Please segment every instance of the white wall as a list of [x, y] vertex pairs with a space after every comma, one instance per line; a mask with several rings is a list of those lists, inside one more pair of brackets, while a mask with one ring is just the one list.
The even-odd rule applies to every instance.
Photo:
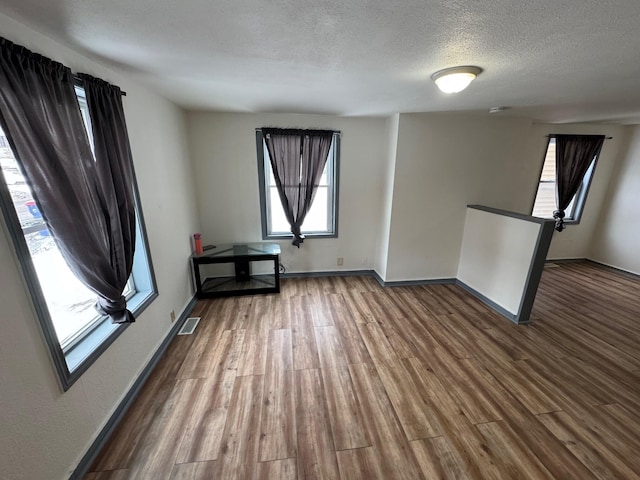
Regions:
[[589, 258], [602, 263], [640, 275], [640, 216], [639, 212], [640, 204], [640, 126], [628, 127], [629, 138], [628, 147], [610, 184], [590, 250]]
[[[561, 125], [537, 124], [528, 119], [461, 113], [417, 113], [399, 115], [399, 121], [389, 228], [385, 281], [394, 281], [454, 278], [457, 271], [466, 208], [467, 204], [478, 204], [530, 215], [547, 143], [547, 135], [553, 133], [604, 134], [614, 138], [605, 142], [591, 186], [580, 225], [570, 225], [562, 232], [554, 235], [548, 258], [586, 258], [614, 167], [619, 157], [625, 126], [585, 124]], [[384, 250], [384, 243], [379, 241], [380, 248]], [[383, 252], [379, 252], [378, 258], [383, 258]]]
[[382, 204], [381, 215], [381, 221], [376, 256], [375, 270], [383, 280], [386, 280], [387, 270], [389, 239], [391, 228], [393, 196], [399, 124], [399, 113], [387, 118], [386, 125], [387, 154], [385, 159], [386, 165], [384, 177], [383, 190], [381, 193]]
[[187, 148], [183, 113], [172, 104], [134, 83], [125, 75], [75, 52], [0, 13], [0, 29], [6, 38], [68, 65], [75, 71], [87, 72], [119, 85], [128, 95], [123, 99], [142, 204], [160, 296], [109, 348], [67, 393], [62, 392], [40, 331], [12, 244], [3, 221], [0, 237], [0, 374], [0, 461], [3, 479], [47, 480], [67, 478], [113, 411], [171, 328], [169, 310], [180, 312], [192, 296], [187, 258], [190, 253], [190, 235], [197, 227], [197, 215]]
[[[479, 204], [530, 215], [549, 133], [601, 133], [615, 138], [606, 141], [593, 180], [581, 222], [554, 236], [549, 258], [585, 258], [619, 149], [624, 127], [608, 125], [558, 125], [536, 124], [528, 119], [459, 113], [398, 114], [386, 119], [274, 114], [241, 114], [190, 112], [188, 116], [190, 142], [196, 177], [198, 201], [206, 243], [261, 241], [259, 202], [254, 129], [265, 125], [339, 129], [343, 130], [341, 168], [339, 239], [308, 239], [300, 250], [282, 240], [283, 260], [289, 272], [304, 272], [365, 269], [374, 268], [385, 281], [454, 278], [457, 272], [467, 204]], [[344, 257], [344, 267], [337, 267], [336, 257]]]
[[515, 210], [522, 192], [523, 181], [521, 171], [526, 160], [521, 153], [527, 142], [531, 124], [530, 120], [456, 114], [400, 114], [386, 281], [455, 278], [457, 271], [467, 204], [480, 204], [506, 210]]
[[[563, 232], [555, 232], [549, 249], [548, 258], [553, 259], [587, 258], [591, 240], [598, 227], [598, 220], [610, 180], [616, 164], [623, 153], [620, 146], [625, 144], [625, 127], [614, 125], [584, 124], [553, 125], [548, 124], [533, 124], [525, 152], [527, 160], [527, 176], [539, 177], [545, 154], [549, 134], [603, 134], [614, 138], [605, 140], [590, 187], [580, 223], [572, 225], [568, 224]], [[524, 188], [527, 193], [523, 198], [529, 202], [524, 204], [517, 211], [521, 213], [530, 214], [537, 187], [537, 178], [533, 182], [528, 181]]]
[[470, 208], [467, 208], [463, 240], [457, 278], [467, 285], [504, 308], [515, 316], [519, 313], [520, 304], [524, 294], [530, 266], [534, 256], [541, 224]]
[[[374, 263], [381, 222], [384, 161], [386, 153], [385, 132], [385, 120], [381, 118], [352, 118], [316, 115], [276, 114], [248, 114], [201, 112], [188, 112], [188, 127], [204, 243], [262, 242], [258, 181], [258, 169], [255, 136], [255, 129], [265, 126], [307, 128], [325, 128], [341, 131], [340, 179], [339, 192], [339, 238], [306, 238], [300, 249], [291, 245], [290, 240], [279, 241], [282, 249], [281, 260], [289, 272], [308, 272], [371, 269]], [[337, 257], [344, 257], [344, 266], [337, 266]]]

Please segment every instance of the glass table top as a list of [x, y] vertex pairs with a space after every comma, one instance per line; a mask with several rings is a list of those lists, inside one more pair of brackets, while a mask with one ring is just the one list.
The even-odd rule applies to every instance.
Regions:
[[224, 258], [229, 257], [229, 258], [242, 255], [247, 256], [272, 255], [277, 255], [281, 253], [280, 245], [275, 243], [249, 243], [247, 244], [221, 244], [217, 245], [213, 248], [205, 249], [203, 253], [199, 255], [195, 254], [191, 255], [196, 258], [211, 257]]

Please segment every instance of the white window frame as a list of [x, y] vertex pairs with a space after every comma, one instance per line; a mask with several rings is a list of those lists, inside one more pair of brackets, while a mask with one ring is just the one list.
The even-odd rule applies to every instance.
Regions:
[[[575, 225], [580, 223], [591, 183], [594, 175], [598, 159], [600, 155], [598, 154], [592, 161], [582, 180], [581, 184], [569, 205], [569, 209], [565, 212], [564, 225]], [[538, 199], [538, 192], [541, 183], [551, 183], [555, 186], [556, 180], [550, 181], [543, 181], [542, 176], [549, 149], [552, 144], [555, 144], [555, 138], [550, 135], [542, 162], [540, 173], [538, 177], [538, 181], [531, 209], [532, 216]], [[553, 219], [553, 210], [546, 216], [540, 218]]]
[[[327, 186], [322, 188], [327, 188], [327, 229], [315, 231], [302, 230], [302, 234], [307, 238], [338, 238], [339, 186], [340, 132], [334, 132], [331, 147], [325, 168], [326, 172]], [[262, 229], [262, 236], [264, 240], [275, 239], [289, 239], [294, 236], [289, 232], [273, 231], [271, 221], [272, 211], [270, 190], [276, 187], [270, 184], [271, 168], [268, 151], [263, 137], [261, 129], [256, 129], [256, 147], [257, 151], [261, 217]]]
[[[8, 187], [0, 174], [0, 206], [3, 211], [6, 225], [14, 244], [42, 331], [46, 343], [49, 348], [63, 391], [68, 390], [71, 386], [115, 340], [131, 324], [112, 324], [107, 317], [98, 315], [63, 342], [59, 342], [32, 260], [23, 230], [12, 202]], [[157, 298], [158, 292], [138, 193], [137, 184], [134, 178], [134, 196], [136, 207], [136, 243], [132, 274], [125, 291], [129, 309], [136, 317]], [[82, 86], [76, 86], [76, 93], [83, 118], [89, 134], [90, 143], [93, 148], [90, 119]], [[36, 227], [29, 227], [30, 231]]]

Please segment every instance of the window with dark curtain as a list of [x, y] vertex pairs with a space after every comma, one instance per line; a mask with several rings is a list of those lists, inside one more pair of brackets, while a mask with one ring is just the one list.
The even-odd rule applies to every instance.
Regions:
[[334, 132], [327, 130], [302, 130], [267, 128], [263, 128], [262, 133], [269, 153], [270, 163], [282, 205], [294, 238], [292, 244], [299, 247], [304, 240], [304, 236], [301, 231], [301, 227], [314, 199], [319, 180], [323, 173], [333, 138]]
[[87, 99], [97, 141], [95, 162], [76, 96], [73, 76], [70, 69], [3, 39], [1, 44], [0, 105], [2, 126], [11, 143], [16, 157], [31, 188], [39, 210], [69, 267], [80, 280], [98, 295], [97, 308], [100, 313], [110, 316], [115, 323], [131, 322], [135, 319], [128, 310], [122, 292], [130, 275], [135, 241], [135, 208], [133, 200], [131, 164], [124, 125], [119, 130], [114, 126], [123, 121], [119, 113], [121, 107], [120, 90], [85, 76]]
[[557, 209], [552, 213], [555, 220], [555, 229], [559, 232], [563, 232], [565, 211], [576, 194], [582, 183], [585, 175], [591, 165], [600, 153], [605, 137], [604, 135], [553, 135], [556, 142], [556, 203]]
[[[0, 37], [0, 124], [34, 200], [33, 210], [45, 222], [47, 235], [51, 235], [70, 270], [96, 295], [96, 310], [116, 324], [131, 323], [134, 319], [123, 292], [129, 283], [137, 241], [137, 212], [134, 172], [122, 103], [120, 88], [82, 73], [76, 79], [68, 67]], [[2, 205], [36, 304], [44, 304], [38, 276], [30, 262], [30, 257], [16, 212], [6, 207], [12, 201], [5, 186], [2, 190]], [[68, 365], [46, 307], [35, 305], [65, 389], [70, 385]], [[87, 132], [78, 99], [78, 78], [82, 82], [88, 110], [84, 115], [91, 117], [92, 132]], [[143, 254], [149, 270], [147, 296], [137, 306], [157, 295], [149, 258], [146, 250]]]

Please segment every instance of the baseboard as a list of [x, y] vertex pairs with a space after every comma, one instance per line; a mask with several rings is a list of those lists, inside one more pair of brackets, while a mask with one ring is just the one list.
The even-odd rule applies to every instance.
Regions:
[[318, 277], [341, 276], [358, 276], [356, 275], [374, 276], [375, 272], [376, 271], [368, 269], [366, 270], [346, 270], [330, 271], [308, 272], [295, 272], [279, 274], [281, 279], [294, 278], [307, 278]]
[[289, 273], [281, 274], [280, 278], [284, 279], [291, 278], [307, 278], [318, 277], [341, 276], [354, 276], [361, 275], [374, 277], [382, 287], [395, 286], [431, 285], [454, 284], [456, 280], [455, 278], [432, 279], [420, 280], [392, 281], [385, 282], [375, 270], [367, 269], [369, 270], [345, 270], [333, 271]]
[[553, 259], [547, 258], [544, 263], [555, 263], [560, 264], [577, 263], [581, 263], [586, 261], [588, 259], [584, 258], [569, 258]]
[[148, 378], [160, 360], [167, 349], [170, 343], [196, 304], [196, 299], [194, 296], [189, 302], [159, 347], [118, 406], [78, 464], [71, 476], [70, 480], [79, 480], [84, 478], [100, 451], [104, 446], [136, 398]]
[[585, 259], [586, 262], [598, 267], [618, 273], [636, 280], [640, 280], [640, 274], [638, 273], [627, 270], [597, 261], [590, 259]]
[[394, 281], [385, 281], [374, 271], [374, 276], [381, 286], [386, 287], [414, 286], [427, 285], [436, 285], [455, 284], [456, 280], [455, 278], [428, 279], [418, 280]]
[[509, 320], [517, 324], [525, 324], [530, 322], [520, 322], [517, 315], [510, 312], [503, 307], [498, 304], [465, 283], [461, 281], [456, 279], [455, 284], [459, 286], [488, 306], [495, 311]]
[[608, 264], [588, 258], [571, 258], [567, 259], [547, 259], [547, 263], [565, 264], [570, 263], [588, 263], [601, 268], [624, 275], [637, 280], [640, 280], [640, 273], [638, 273]]

